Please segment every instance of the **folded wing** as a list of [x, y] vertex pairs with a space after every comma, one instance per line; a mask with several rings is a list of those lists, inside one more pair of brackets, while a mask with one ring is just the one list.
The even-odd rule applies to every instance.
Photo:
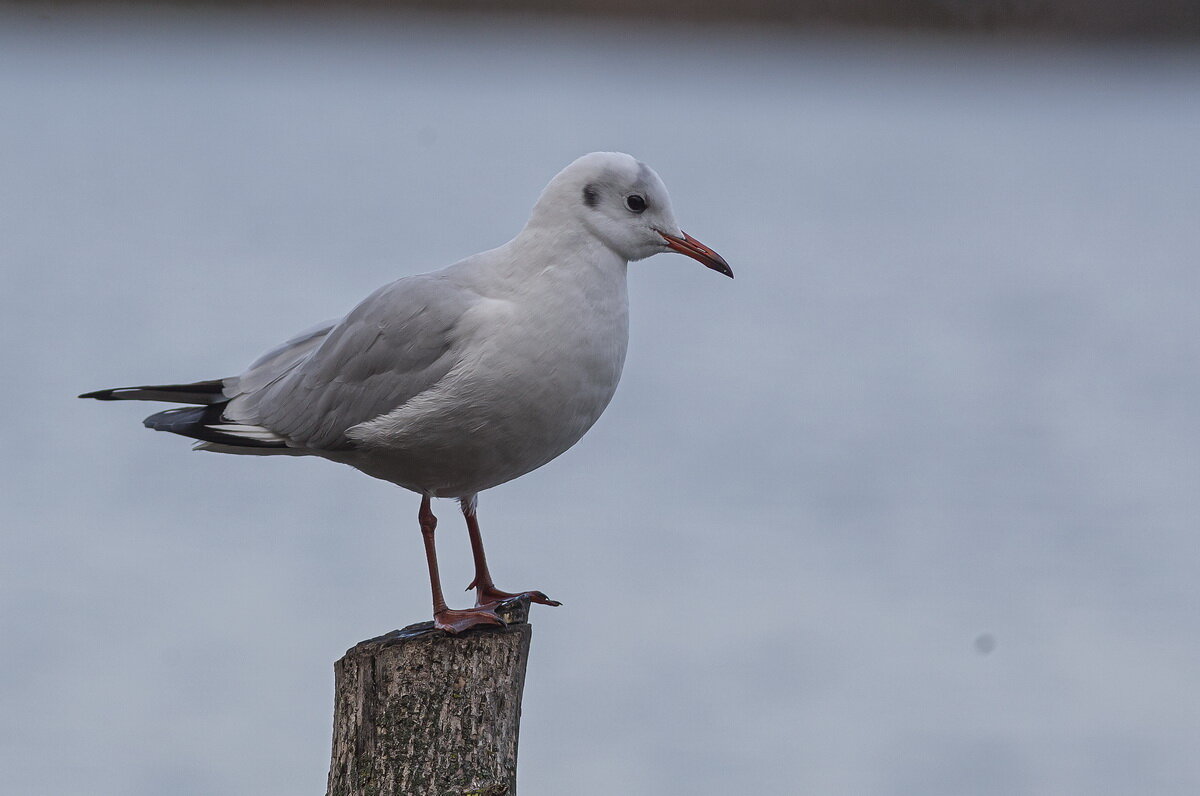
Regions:
[[318, 327], [265, 355], [240, 376], [226, 381], [223, 420], [229, 424], [263, 429], [286, 441], [289, 447], [318, 451], [346, 449], [353, 445], [344, 432], [351, 427], [389, 412], [437, 384], [452, 368], [457, 358], [456, 325], [478, 296], [438, 274], [404, 278], [379, 289], [333, 327]]

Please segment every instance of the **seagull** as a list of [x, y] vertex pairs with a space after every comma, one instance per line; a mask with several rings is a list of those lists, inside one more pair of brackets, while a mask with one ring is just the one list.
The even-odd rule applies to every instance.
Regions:
[[[146, 427], [198, 440], [195, 449], [231, 454], [316, 456], [343, 464], [421, 495], [418, 519], [426, 554], [436, 628], [455, 634], [477, 626], [504, 624], [495, 608], [516, 597], [551, 606], [561, 605], [536, 589], [515, 594], [497, 589], [489, 572], [477, 518], [477, 494], [541, 467], [573, 446], [599, 418], [618, 386], [628, 344], [627, 264], [666, 251], [680, 252], [729, 277], [734, 274], [722, 257], [678, 227], [664, 183], [651, 168], [624, 153], [599, 152], [581, 156], [555, 176], [540, 195], [524, 228], [510, 242], [431, 273], [404, 277], [376, 290], [341, 319], [315, 326], [262, 355], [238, 376], [189, 383], [107, 389], [86, 393], [80, 398], [171, 402], [190, 405], [158, 412], [144, 419]], [[434, 538], [437, 521], [430, 504], [432, 498], [458, 498], [470, 538], [474, 562], [475, 607], [450, 610], [442, 594]]]

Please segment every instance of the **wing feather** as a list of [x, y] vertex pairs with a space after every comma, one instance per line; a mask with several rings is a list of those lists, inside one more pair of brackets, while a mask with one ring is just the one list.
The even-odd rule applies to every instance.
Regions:
[[334, 450], [353, 446], [345, 433], [350, 427], [386, 414], [438, 383], [452, 368], [457, 358], [455, 327], [479, 296], [438, 273], [401, 279], [376, 291], [336, 324], [317, 327], [262, 357], [227, 390], [230, 399], [223, 416], [236, 423], [262, 427], [288, 440], [289, 445], [315, 450]]

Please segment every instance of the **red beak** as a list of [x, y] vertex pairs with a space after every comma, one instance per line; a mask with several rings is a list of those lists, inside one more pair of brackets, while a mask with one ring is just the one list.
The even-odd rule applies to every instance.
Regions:
[[685, 232], [682, 233], [683, 237], [679, 238], [660, 231], [657, 232], [666, 240], [668, 247], [675, 251], [686, 255], [698, 261], [707, 267], [733, 278], [733, 273], [730, 267], [721, 256]]

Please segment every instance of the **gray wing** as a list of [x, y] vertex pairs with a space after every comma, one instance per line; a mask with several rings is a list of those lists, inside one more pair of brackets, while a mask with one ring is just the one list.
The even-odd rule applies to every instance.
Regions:
[[334, 450], [350, 446], [345, 430], [389, 412], [438, 383], [456, 362], [455, 329], [461, 316], [479, 297], [439, 274], [403, 278], [376, 291], [339, 322], [331, 326], [317, 327], [262, 357], [226, 389], [230, 399], [223, 416], [235, 422], [263, 427], [286, 439], [290, 445], [315, 450]]
[[320, 345], [326, 336], [339, 322], [335, 319], [313, 326], [259, 357], [240, 375], [231, 379], [226, 379], [225, 390], [225, 398], [259, 391], [286, 374]]

